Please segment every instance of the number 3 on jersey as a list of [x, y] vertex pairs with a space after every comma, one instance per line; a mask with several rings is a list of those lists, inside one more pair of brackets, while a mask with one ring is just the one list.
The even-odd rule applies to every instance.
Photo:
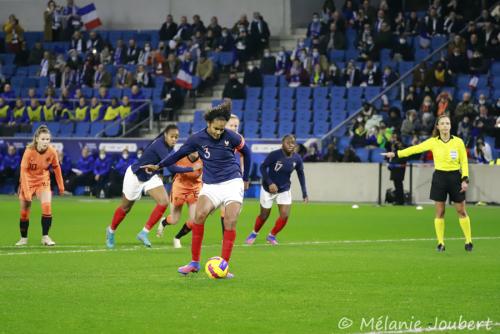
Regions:
[[210, 154], [209, 150], [207, 146], [206, 146], [204, 147], [203, 148], [204, 152], [204, 156], [207, 160], [208, 159], [210, 158]]

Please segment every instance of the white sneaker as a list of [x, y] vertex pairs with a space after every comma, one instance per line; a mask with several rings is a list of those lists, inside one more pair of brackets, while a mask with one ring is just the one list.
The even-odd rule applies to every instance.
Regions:
[[56, 244], [48, 235], [47, 236], [43, 236], [41, 241], [42, 245], [47, 246], [55, 246]]
[[21, 237], [19, 241], [14, 245], [16, 246], [24, 246], [28, 244], [28, 238]]
[[174, 238], [173, 241], [173, 247], [176, 248], [182, 248], [182, 247], [180, 239]]
[[165, 217], [163, 217], [158, 224], [156, 235], [156, 237], [161, 238], [163, 237], [163, 233], [165, 228], [163, 225], [164, 220], [165, 222]]

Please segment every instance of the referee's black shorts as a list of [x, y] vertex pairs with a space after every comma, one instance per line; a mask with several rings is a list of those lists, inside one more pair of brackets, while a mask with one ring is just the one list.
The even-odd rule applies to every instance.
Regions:
[[436, 170], [433, 175], [432, 180], [432, 184], [430, 194], [430, 199], [441, 202], [446, 202], [448, 193], [450, 197], [450, 200], [456, 203], [459, 203], [465, 201], [465, 192], [461, 192], [461, 174], [458, 170], [456, 171], [444, 171]]

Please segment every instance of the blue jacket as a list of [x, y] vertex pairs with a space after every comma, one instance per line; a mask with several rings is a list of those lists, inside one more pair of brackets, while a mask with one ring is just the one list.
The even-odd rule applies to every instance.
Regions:
[[115, 165], [114, 168], [121, 176], [124, 176], [127, 168], [131, 165], [137, 161], [137, 159], [133, 157], [130, 156], [126, 159], [125, 160], [122, 156]]
[[9, 168], [13, 170], [17, 170], [20, 166], [21, 161], [21, 157], [17, 153], [14, 155], [10, 155], [8, 154], [2, 157], [1, 163], [0, 166], [0, 171], [7, 169], [5, 168]]
[[96, 159], [94, 163], [94, 166], [93, 171], [94, 175], [104, 175], [109, 173], [111, 168], [111, 159], [107, 157], [106, 158], [101, 160], [100, 158]]
[[93, 157], [89, 155], [87, 158], [80, 157], [76, 165], [76, 168], [80, 170], [83, 174], [85, 174], [93, 171], [94, 158]]

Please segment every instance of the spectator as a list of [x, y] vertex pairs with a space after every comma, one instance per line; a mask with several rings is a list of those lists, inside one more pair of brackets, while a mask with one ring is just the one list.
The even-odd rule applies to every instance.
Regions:
[[394, 38], [393, 33], [390, 26], [388, 22], [383, 22], [380, 29], [377, 34], [374, 41], [376, 50], [379, 50], [384, 48], [391, 49], [394, 43], [393, 44]]
[[414, 59], [414, 51], [411, 45], [409, 45], [406, 39], [406, 38], [401, 35], [399, 38], [397, 43], [394, 43], [394, 45], [392, 49], [392, 56], [395, 61], [413, 61]]
[[30, 51], [27, 49], [27, 45], [26, 41], [22, 41], [20, 47], [19, 51], [15, 54], [14, 60], [14, 64], [18, 67], [22, 67], [30, 65], [29, 64]]
[[461, 138], [464, 142], [466, 146], [467, 147], [468, 147], [471, 141], [472, 127], [469, 116], [465, 115], [461, 121], [458, 124], [457, 136]]
[[462, 101], [458, 103], [454, 113], [454, 119], [452, 123], [457, 124], [462, 120], [465, 115], [469, 116], [470, 118], [474, 118], [475, 114], [475, 108], [471, 100], [471, 94], [467, 92], [463, 94]]
[[6, 22], [3, 26], [3, 30], [5, 33], [5, 41], [7, 46], [7, 50], [12, 53], [16, 53], [20, 50], [20, 46], [24, 38], [24, 30], [15, 15], [11, 14]]
[[454, 53], [453, 52], [455, 48], [458, 48], [459, 49], [459, 53], [464, 54], [465, 54], [466, 50], [466, 44], [465, 40], [459, 35], [457, 34], [455, 35], [454, 35], [452, 39], [448, 45], [448, 54]]
[[243, 84], [239, 81], [237, 77], [237, 73], [235, 71], [231, 71], [229, 76], [229, 80], [226, 83], [223, 92], [223, 98], [236, 99], [245, 99], [245, 88]]
[[313, 71], [313, 67], [317, 64], [319, 64], [322, 71], [324, 71], [328, 70], [329, 66], [328, 60], [325, 55], [320, 54], [319, 50], [317, 48], [313, 48], [311, 53], [306, 57], [303, 63], [303, 67], [305, 68], [307, 72], [311, 73]]
[[206, 56], [206, 55], [203, 51], [200, 55], [199, 60], [196, 66], [196, 75], [201, 78], [201, 83], [199, 88], [199, 92], [203, 92], [206, 87], [208, 87], [214, 78], [214, 65], [212, 60]]
[[109, 179], [109, 175], [111, 170], [111, 159], [107, 155], [105, 149], [100, 149], [98, 159], [95, 160], [93, 169], [94, 181], [93, 193], [95, 197], [102, 198], [109, 197], [109, 195], [104, 192], [105, 186]]
[[435, 7], [431, 6], [429, 9], [428, 15], [425, 16], [422, 21], [422, 30], [430, 36], [439, 35], [443, 34], [443, 20], [439, 17]]
[[179, 37], [182, 41], [186, 41], [191, 39], [191, 37], [193, 34], [192, 26], [188, 23], [187, 18], [186, 16], [181, 16], [180, 22], [178, 26], [178, 30], [175, 36], [175, 37]]
[[167, 41], [173, 39], [173, 38], [177, 33], [178, 28], [176, 23], [174, 21], [172, 15], [168, 14], [166, 18], [166, 20], [162, 25], [159, 32], [159, 39], [162, 41]]
[[250, 46], [251, 46], [250, 39], [247, 34], [247, 31], [242, 29], [234, 42], [235, 44], [237, 63], [236, 61], [237, 66], [243, 66], [247, 62], [251, 55]]
[[346, 22], [341, 13], [337, 10], [336, 10], [331, 13], [331, 18], [329, 22], [328, 21], [328, 25], [331, 25], [333, 22], [336, 26], [336, 30], [342, 33], [345, 33], [346, 27]]
[[332, 63], [329, 68], [329, 70], [327, 76], [327, 80], [329, 85], [338, 86], [343, 86], [345, 85], [344, 76], [341, 69], [334, 63]]
[[103, 117], [105, 107], [101, 104], [97, 97], [93, 97], [91, 100], [90, 109], [90, 121], [93, 122], [101, 121]]
[[108, 106], [104, 115], [103, 121], [107, 121], [109, 122], [114, 121], [119, 118], [120, 114], [120, 106], [116, 97], [112, 97], [111, 102], [112, 103]]
[[494, 128], [495, 120], [489, 116], [488, 108], [484, 105], [479, 106], [479, 115], [475, 119], [473, 123], [473, 136], [477, 137], [480, 136], [485, 136], [490, 134]]
[[327, 49], [342, 50], [346, 49], [347, 43], [345, 35], [341, 32], [337, 30], [337, 25], [333, 23], [330, 26], [329, 32], [327, 36]]
[[367, 132], [364, 125], [363, 121], [357, 121], [355, 125], [353, 133], [350, 144], [352, 147], [357, 148], [364, 147], [366, 144], [366, 134]]
[[67, 61], [66, 64], [68, 66], [73, 70], [75, 71], [80, 70], [83, 66], [83, 62], [76, 50], [72, 49], [69, 52], [69, 56]]
[[386, 123], [388, 129], [391, 129], [391, 133], [399, 133], [402, 125], [402, 120], [400, 111], [398, 108], [392, 107], [389, 111], [389, 117]]
[[251, 46], [248, 48], [254, 52], [250, 55], [256, 57], [261, 57], [263, 49], [268, 47], [269, 43], [270, 33], [267, 22], [263, 18], [259, 12], [254, 12], [253, 16], [253, 20], [250, 27], [250, 39], [249, 40]]
[[308, 86], [309, 84], [309, 75], [306, 70], [302, 67], [298, 59], [295, 59], [292, 65], [287, 74], [287, 80], [289, 83], [289, 87]]
[[210, 31], [211, 32], [214, 38], [218, 38], [221, 36], [222, 30], [222, 29], [218, 22], [218, 18], [215, 16], [213, 16], [210, 21], [210, 23], [207, 28], [207, 35]]
[[448, 35], [453, 34], [457, 34], [463, 29], [464, 25], [464, 24], [460, 17], [458, 17], [455, 11], [451, 11], [447, 17], [445, 19], [443, 23], [443, 32]]
[[357, 162], [361, 162], [361, 159], [357, 156], [355, 152], [351, 146], [348, 146], [345, 151], [342, 160], [342, 162], [348, 163]]
[[103, 87], [108, 88], [112, 86], [112, 76], [105, 68], [103, 64], [99, 64], [101, 65], [98, 65], [94, 75], [93, 84], [93, 88], [97, 89], [101, 87]]
[[75, 31], [72, 36], [70, 43], [70, 48], [75, 50], [80, 54], [82, 54], [86, 52], [87, 48], [87, 44], [82, 35], [80, 31]]
[[284, 48], [282, 48], [278, 53], [277, 57], [276, 58], [276, 68], [275, 75], [284, 75], [289, 69], [291, 65], [290, 63], [290, 59], [287, 54]]
[[401, 127], [401, 135], [404, 137], [408, 138], [414, 134], [419, 132], [421, 127], [419, 119], [418, 119], [416, 110], [410, 110], [406, 113], [406, 117], [403, 121]]
[[112, 64], [113, 60], [112, 56], [112, 52], [110, 51], [110, 47], [107, 45], [105, 45], [99, 55], [99, 60], [101, 64], [106, 65]]
[[341, 162], [342, 160], [342, 156], [341, 154], [334, 143], [330, 143], [327, 147], [327, 151], [325, 156], [324, 157], [324, 161], [327, 162]]
[[20, 171], [19, 167], [21, 163], [21, 156], [17, 153], [17, 149], [12, 145], [8, 145], [7, 151], [6, 155], [2, 157], [2, 160], [0, 164], [0, 178], [3, 182], [7, 179], [13, 179], [16, 184], [16, 186], [19, 179], [19, 171]]
[[28, 117], [29, 122], [31, 123], [36, 122], [40, 122], [42, 119], [42, 105], [41, 107], [38, 99], [32, 98], [30, 101], [30, 105], [28, 106], [26, 110]]
[[143, 65], [148, 66], [152, 65], [153, 61], [152, 62], [153, 52], [151, 49], [151, 43], [147, 41], [144, 45], [144, 47], [140, 52], [138, 58], [138, 65]]
[[140, 87], [150, 87], [153, 85], [153, 81], [150, 74], [146, 71], [146, 67], [143, 65], [138, 65], [137, 68], [133, 82]]
[[303, 161], [306, 162], [319, 162], [321, 159], [317, 146], [314, 142], [313, 144], [312, 144], [308, 147], [307, 152], [303, 158]]
[[192, 29], [192, 34], [194, 35], [198, 32], [199, 32], [204, 35], [206, 32], [206, 28], [203, 22], [198, 14], [197, 14], [192, 17], [193, 21], [193, 23], [191, 27]]
[[233, 26], [231, 30], [232, 33], [236, 35], [238, 34], [241, 28], [242, 28], [247, 31], [249, 30], [250, 23], [249, 22], [246, 14], [242, 14], [239, 19]]
[[69, 191], [74, 193], [77, 187], [82, 186], [92, 186], [94, 178], [93, 173], [93, 167], [95, 162], [94, 158], [90, 154], [90, 152], [87, 146], [84, 146], [81, 152], [81, 156], [77, 162], [73, 171], [75, 173], [71, 178], [64, 182], [67, 183], [65, 188]]
[[86, 100], [83, 96], [79, 98], [79, 103], [75, 110], [75, 120], [81, 122], [85, 121], [85, 122], [89, 121], [90, 117], [89, 106], [87, 106]]
[[410, 36], [415, 36], [418, 34], [419, 30], [420, 23], [416, 12], [412, 11], [406, 21], [405, 26], [405, 33]]
[[165, 82], [162, 89], [162, 94], [164, 101], [164, 108], [167, 112], [167, 117], [166, 117], [168, 121], [177, 121], [178, 117], [178, 110], [183, 106], [184, 102], [184, 97], [180, 89], [175, 85], [173, 81], [166, 78]]
[[126, 53], [126, 63], [129, 64], [133, 65], [137, 64], [138, 60], [139, 54], [141, 50], [137, 47], [135, 39], [130, 39]]
[[39, 65], [41, 62], [44, 54], [44, 50], [41, 42], [36, 42], [30, 52], [28, 60], [29, 65]]
[[56, 106], [52, 97], [50, 97], [50, 96], [46, 98], [45, 103], [42, 109], [42, 118], [44, 122], [52, 122], [56, 120], [56, 114], [55, 109]]
[[415, 87], [412, 85], [410, 85], [402, 103], [403, 111], [407, 111], [413, 109], [418, 109], [420, 105], [416, 91]]
[[257, 67], [252, 63], [254, 62], [248, 62], [247, 69], [245, 70], [243, 83], [245, 86], [254, 87], [262, 87], [262, 75], [258, 67]]
[[452, 75], [457, 74], [464, 73], [468, 72], [468, 60], [464, 54], [460, 52], [460, 48], [459, 47], [455, 47], [452, 53], [448, 55], [448, 67], [451, 72]]
[[262, 74], [265, 75], [274, 75], [276, 71], [276, 58], [270, 53], [269, 49], [266, 48], [264, 51], [263, 57], [261, 61], [260, 68]]
[[427, 64], [424, 62], [420, 64], [413, 71], [413, 80], [412, 85], [416, 87], [417, 88], [422, 88], [425, 86], [429, 85], [431, 80], [431, 76], [428, 71]]
[[363, 70], [361, 74], [361, 85], [364, 86], [379, 86], [380, 84], [380, 73], [377, 66], [371, 60], [367, 60], [367, 61]]
[[327, 77], [324, 71], [323, 72], [319, 63], [318, 63], [314, 65], [314, 67], [313, 72], [312, 72], [310, 80], [310, 86], [312, 87], [316, 87], [325, 86], [327, 79]]
[[437, 106], [436, 111], [436, 116], [440, 116], [444, 114], [449, 115], [451, 115], [455, 108], [453, 104], [453, 100], [451, 95], [448, 92], [444, 91], [437, 96], [436, 101]]
[[44, 40], [47, 42], [56, 42], [62, 40], [63, 36], [62, 35], [63, 31], [62, 30], [62, 8], [56, 5], [55, 1], [48, 1], [47, 7], [44, 13]]
[[65, 22], [65, 26], [63, 28], [65, 32], [65, 36], [66, 36], [65, 40], [69, 40], [73, 33], [80, 30], [82, 24], [80, 16], [78, 14], [78, 7], [75, 5], [73, 0], [67, 0], [67, 6], [63, 8], [63, 22]]
[[135, 113], [131, 115], [132, 110], [131, 109], [131, 105], [129, 99], [130, 98], [126, 95], [122, 97], [121, 104], [119, 107], [119, 118], [127, 123], [132, 123], [136, 121], [137, 117], [137, 113]]
[[487, 164], [491, 161], [493, 160], [492, 151], [491, 147], [487, 142], [486, 143], [482, 137], [478, 137], [476, 140], [476, 144], [473, 151], [473, 157], [476, 161], [478, 163], [483, 164]]
[[480, 51], [475, 51], [472, 56], [472, 57], [469, 61], [469, 73], [476, 75], [480, 75], [488, 73], [488, 72], [490, 65], [489, 60], [484, 58]]
[[181, 61], [177, 58], [176, 57], [174, 53], [169, 53], [167, 60], [165, 72], [166, 72], [165, 76], [171, 78], [172, 78], [177, 75], [181, 67]]
[[353, 60], [349, 61], [344, 71], [343, 76], [343, 82], [345, 82], [346, 87], [359, 86], [361, 83], [361, 74], [358, 68], [357, 69]]
[[[221, 38], [218, 40], [217, 45], [217, 51], [222, 52], [228, 52], [233, 51], [235, 44], [233, 37], [229, 33], [228, 29], [224, 28], [223, 27]], [[239, 30], [238, 33], [239, 35]]]
[[113, 65], [122, 65], [126, 63], [127, 61], [127, 49], [122, 39], [118, 39], [116, 47], [114, 51], [113, 58]]
[[109, 192], [108, 196], [117, 196], [121, 195], [122, 191], [121, 185], [123, 184], [123, 179], [127, 168], [134, 163], [136, 159], [130, 155], [128, 149], [124, 149], [121, 154], [120, 158], [116, 163], [111, 170], [109, 175], [110, 177], [110, 185]]
[[[13, 120], [16, 124], [20, 124], [28, 122], [28, 118], [25, 105], [22, 99], [21, 98], [17, 98], [13, 110], [12, 114], [13, 116]], [[26, 131], [21, 131], [24, 132]]]
[[86, 49], [90, 51], [100, 53], [103, 49], [105, 44], [101, 36], [95, 31], [91, 31], [89, 34], [89, 38], [87, 41]]
[[315, 12], [314, 14], [313, 12], [312, 22], [309, 23], [307, 30], [307, 36], [308, 38], [319, 37], [326, 35], [327, 31], [327, 27], [320, 19], [319, 13]]
[[216, 50], [218, 41], [221, 38], [222, 34], [222, 28], [220, 33], [217, 37], [214, 35], [214, 31], [210, 29], [208, 29], [205, 38], [205, 51], [209, 51]]

